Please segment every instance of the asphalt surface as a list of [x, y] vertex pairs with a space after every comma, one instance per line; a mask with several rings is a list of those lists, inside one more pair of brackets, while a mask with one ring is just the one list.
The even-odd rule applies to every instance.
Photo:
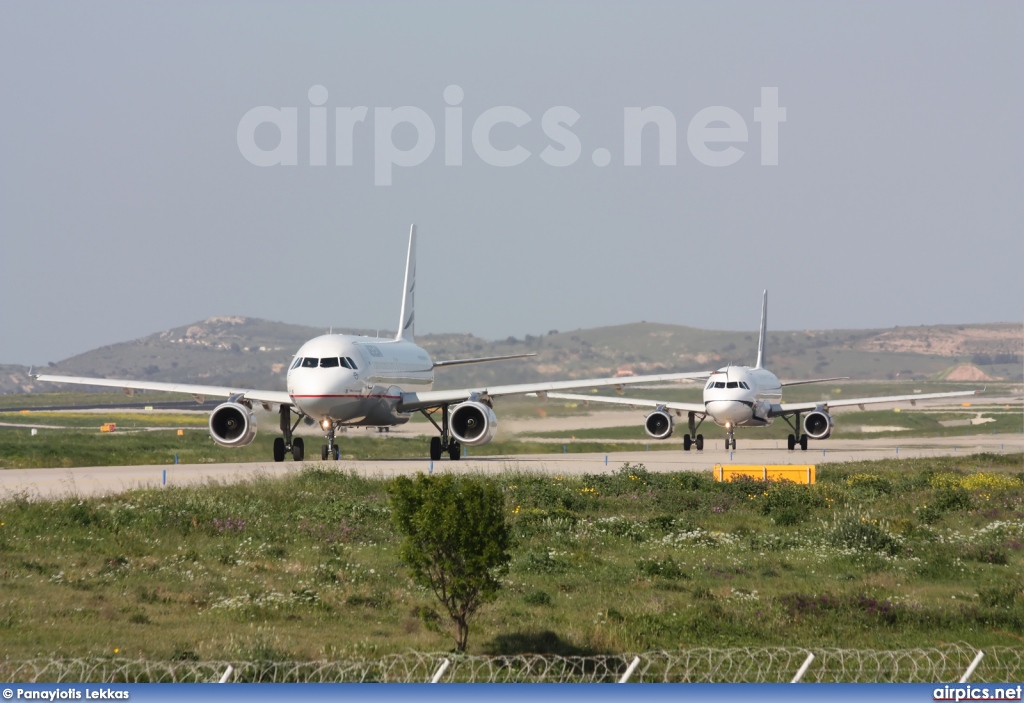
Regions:
[[306, 466], [330, 465], [369, 476], [380, 477], [436, 471], [491, 474], [509, 470], [535, 471], [563, 475], [617, 471], [625, 463], [642, 463], [650, 471], [709, 471], [717, 464], [824, 464], [833, 462], [971, 454], [980, 452], [1015, 453], [1024, 451], [1024, 434], [1001, 434], [954, 438], [831, 440], [813, 443], [806, 452], [777, 449], [775, 440], [745, 440], [734, 453], [721, 450], [722, 442], [711, 442], [704, 452], [662, 451], [636, 451], [607, 454], [584, 454], [560, 453], [480, 457], [470, 455], [458, 461], [417, 459], [325, 462], [317, 461], [276, 463], [272, 462], [26, 469], [0, 470], [0, 500], [22, 494], [32, 499], [113, 494], [134, 488], [235, 482], [259, 476], [270, 477], [285, 475]]

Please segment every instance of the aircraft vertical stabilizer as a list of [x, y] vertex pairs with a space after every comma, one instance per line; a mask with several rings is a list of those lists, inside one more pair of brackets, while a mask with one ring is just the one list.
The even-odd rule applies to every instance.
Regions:
[[410, 230], [408, 251], [400, 318], [396, 340], [414, 342], [415, 326], [414, 298], [416, 265], [416, 225], [412, 224]]
[[763, 370], [765, 358], [764, 353], [766, 337], [766, 322], [767, 300], [767, 293], [766, 289], [763, 293], [760, 330], [758, 344], [757, 358], [755, 368]]

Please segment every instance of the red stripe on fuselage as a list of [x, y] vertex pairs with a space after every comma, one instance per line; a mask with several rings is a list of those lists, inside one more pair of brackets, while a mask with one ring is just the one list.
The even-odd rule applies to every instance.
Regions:
[[290, 395], [290, 397], [294, 399], [301, 398], [309, 399], [326, 398], [358, 398], [362, 399], [371, 398], [377, 398], [400, 399], [402, 396], [388, 395], [370, 395], [348, 394], [324, 394], [320, 395]]

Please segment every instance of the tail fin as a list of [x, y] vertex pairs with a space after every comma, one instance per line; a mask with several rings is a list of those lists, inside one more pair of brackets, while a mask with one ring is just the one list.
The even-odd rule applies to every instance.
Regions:
[[412, 224], [410, 229], [409, 242], [402, 303], [399, 324], [396, 340], [414, 342], [415, 326], [414, 299], [416, 264], [416, 225]]
[[766, 337], [766, 330], [767, 294], [767, 290], [764, 290], [763, 295], [760, 329], [757, 357], [755, 368], [761, 369], [764, 368], [765, 358], [764, 353]]

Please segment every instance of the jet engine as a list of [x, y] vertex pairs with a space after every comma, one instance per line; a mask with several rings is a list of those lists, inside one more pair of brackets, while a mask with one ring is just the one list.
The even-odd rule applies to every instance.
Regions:
[[830, 415], [826, 411], [818, 409], [806, 414], [803, 421], [803, 428], [805, 433], [812, 439], [827, 439], [831, 434], [833, 427], [833, 421]]
[[658, 409], [646, 416], [644, 426], [646, 433], [651, 437], [655, 439], [667, 439], [673, 434], [674, 428], [674, 420], [671, 414], [664, 410]]
[[209, 419], [209, 431], [215, 442], [225, 447], [238, 447], [247, 445], [253, 441], [257, 432], [257, 424], [253, 410], [238, 402], [225, 402], [215, 408], [212, 412]]
[[495, 413], [488, 405], [477, 401], [470, 400], [449, 408], [449, 425], [452, 436], [463, 445], [474, 446], [484, 445], [492, 440], [496, 432], [497, 420]]

